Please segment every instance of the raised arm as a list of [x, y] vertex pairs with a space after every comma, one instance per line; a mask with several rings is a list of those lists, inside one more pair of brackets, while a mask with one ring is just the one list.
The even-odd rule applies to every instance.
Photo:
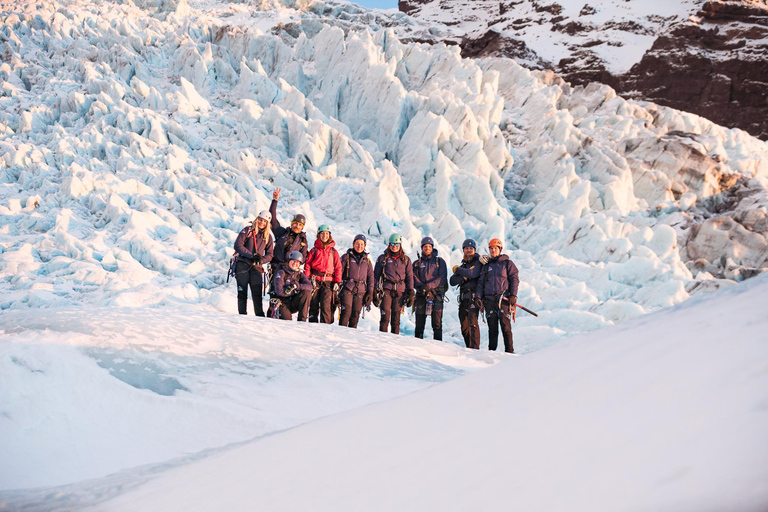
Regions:
[[273, 198], [269, 209], [271, 216], [271, 228], [274, 235], [276, 239], [281, 237], [288, 229], [281, 227], [281, 226], [277, 217], [277, 205], [279, 198], [281, 189], [278, 186], [273, 193]]

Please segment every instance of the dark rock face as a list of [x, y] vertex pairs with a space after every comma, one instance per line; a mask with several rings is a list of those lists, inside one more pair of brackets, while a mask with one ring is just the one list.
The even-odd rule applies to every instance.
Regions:
[[[588, 21], [597, 9], [586, 3], [577, 16], [567, 18], [559, 4], [542, 0], [509, 0], [493, 3], [481, 1], [471, 10], [461, 9], [459, 0], [399, 0], [400, 10], [417, 18], [422, 17], [435, 23], [441, 20], [435, 13], [441, 11], [447, 13], [454, 29], [462, 29], [462, 22], [471, 20], [471, 29], [464, 33], [456, 32], [454, 43], [460, 43], [464, 57], [500, 56], [512, 58], [529, 67], [552, 69], [576, 86], [596, 81], [608, 84], [624, 97], [646, 100], [700, 115], [724, 126], [740, 128], [764, 140], [768, 140], [768, 4], [763, 0], [712, 0], [704, 2], [687, 16], [668, 19], [650, 16], [638, 21], [619, 19], [598, 24]], [[596, 50], [602, 45], [617, 47], [632, 41], [632, 37], [621, 38], [620, 34], [656, 37], [651, 47], [625, 72], [613, 74]], [[556, 62], [548, 62], [525, 30], [538, 24], [558, 34], [574, 37], [567, 56]], [[477, 25], [477, 8], [487, 10], [485, 29]]]

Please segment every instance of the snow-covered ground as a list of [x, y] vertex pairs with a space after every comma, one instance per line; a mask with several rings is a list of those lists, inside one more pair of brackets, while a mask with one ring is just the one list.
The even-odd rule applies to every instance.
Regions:
[[6, 311], [0, 318], [0, 490], [60, 485], [103, 476], [128, 468], [165, 461], [290, 428], [314, 419], [407, 393], [498, 362], [501, 354], [471, 352], [454, 345], [425, 342], [414, 338], [352, 331], [346, 328], [231, 315], [200, 307], [151, 309], [103, 308]]
[[[0, 503], [26, 510], [86, 509], [102, 511], [173, 510], [421, 510], [719, 511], [763, 512], [768, 506], [768, 333], [768, 279], [761, 277], [738, 286], [522, 357], [510, 357], [493, 367], [397, 398], [193, 457], [61, 488], [0, 493]], [[25, 397], [8, 412], [15, 418], [31, 403], [44, 404], [49, 415], [35, 423], [40, 432], [62, 415], [71, 417], [71, 429], [93, 423], [80, 437], [35, 444], [23, 436], [11, 436], [12, 464], [21, 473], [34, 466], [42, 471], [88, 459], [101, 460], [127, 448], [150, 444], [157, 451], [183, 442], [189, 434], [242, 437], [277, 428], [418, 388], [456, 374], [458, 369], [483, 366], [488, 356], [431, 342], [324, 326], [313, 327], [250, 319], [245, 330], [259, 339], [226, 340], [223, 336], [247, 320], [213, 314], [191, 316], [180, 329], [152, 312], [137, 312], [146, 330], [132, 333], [130, 317], [98, 310], [79, 322], [59, 311], [47, 320], [13, 314], [21, 326], [4, 347], [3, 386]], [[157, 387], [160, 372], [187, 389], [170, 396], [135, 389], [120, 381], [144, 376]], [[105, 315], [105, 334], [114, 334], [115, 342], [95, 337], [93, 319]], [[278, 341], [256, 334], [256, 329], [290, 338]], [[69, 325], [70, 334], [54, 333], [53, 328]], [[128, 374], [120, 377], [119, 355]], [[8, 364], [8, 344], [15, 362]]]

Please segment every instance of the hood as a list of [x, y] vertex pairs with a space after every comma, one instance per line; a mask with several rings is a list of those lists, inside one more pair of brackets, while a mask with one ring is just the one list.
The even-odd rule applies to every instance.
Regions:
[[504, 254], [502, 254], [496, 258], [490, 258], [489, 262], [501, 262], [509, 260], [509, 259], [508, 255]]
[[436, 261], [438, 257], [438, 251], [437, 249], [433, 249], [433, 250], [429, 257], [424, 256], [423, 253], [420, 258], [420, 259], [424, 261], [433, 260], [433, 259]]
[[363, 257], [368, 255], [368, 251], [363, 251], [362, 253], [358, 253], [354, 251], [355, 250], [351, 248], [347, 250], [347, 254], [351, 257], [357, 258], [359, 259]]
[[319, 250], [323, 250], [326, 248], [330, 248], [335, 247], [335, 242], [332, 237], [327, 244], [323, 244], [321, 240], [317, 238], [313, 246]]

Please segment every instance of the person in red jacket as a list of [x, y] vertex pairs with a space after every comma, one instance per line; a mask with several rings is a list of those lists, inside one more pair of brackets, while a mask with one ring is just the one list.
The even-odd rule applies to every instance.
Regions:
[[324, 224], [319, 227], [316, 241], [307, 258], [304, 271], [313, 284], [314, 290], [310, 305], [309, 322], [318, 322], [318, 312], [321, 323], [333, 324], [333, 305], [335, 296], [339, 291], [342, 279], [342, 267], [339, 255], [335, 247], [335, 243], [331, 235], [331, 230], [329, 226]]

